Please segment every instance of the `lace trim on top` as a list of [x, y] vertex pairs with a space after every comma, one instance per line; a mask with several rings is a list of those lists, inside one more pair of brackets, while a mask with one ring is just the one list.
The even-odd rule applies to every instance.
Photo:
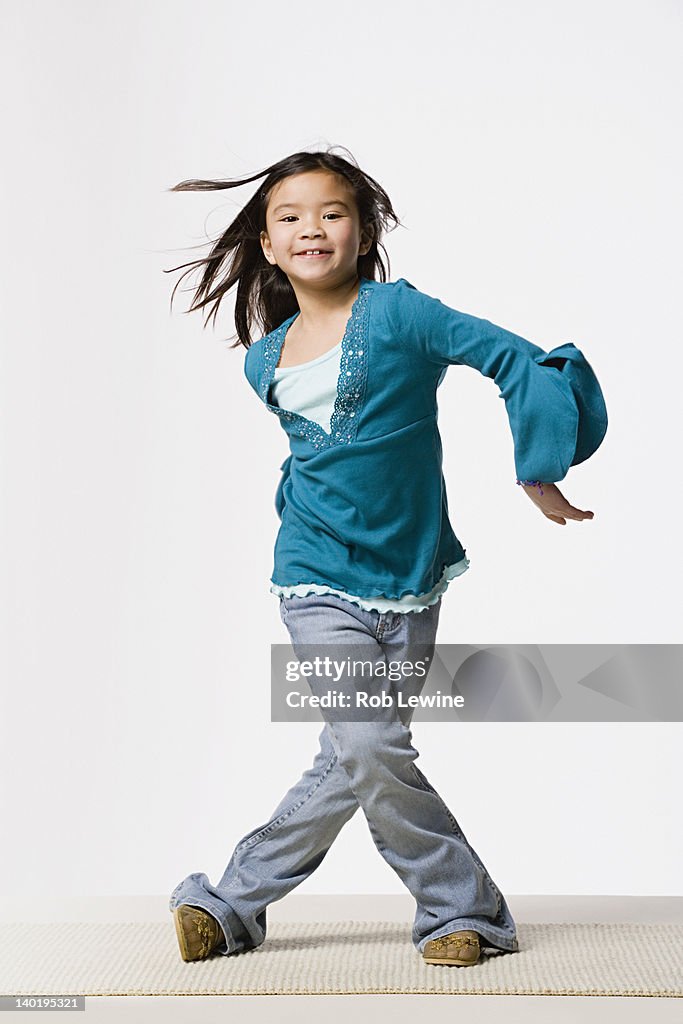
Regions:
[[329, 434], [319, 424], [299, 414], [269, 403], [268, 396], [284, 342], [287, 329], [300, 313], [294, 314], [264, 340], [264, 368], [260, 388], [260, 396], [269, 410], [278, 415], [295, 427], [297, 432], [317, 448], [322, 449], [338, 444], [350, 444], [356, 437], [358, 420], [357, 415], [364, 395], [367, 376], [367, 323], [371, 291], [369, 279], [362, 278], [358, 295], [353, 304], [341, 344], [340, 369]]
[[446, 590], [451, 580], [465, 572], [469, 568], [470, 560], [466, 557], [457, 562], [445, 567], [441, 578], [430, 592], [420, 595], [410, 594], [398, 599], [385, 598], [380, 595], [367, 599], [358, 597], [322, 584], [301, 584], [283, 587], [273, 584], [269, 590], [276, 595], [288, 598], [330, 594], [351, 602], [368, 611], [405, 613], [410, 612], [419, 612], [436, 603]]

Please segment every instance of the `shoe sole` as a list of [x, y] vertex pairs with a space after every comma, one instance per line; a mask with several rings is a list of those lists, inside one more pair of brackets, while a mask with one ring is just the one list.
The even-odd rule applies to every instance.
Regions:
[[184, 962], [193, 962], [206, 959], [213, 950], [202, 956], [191, 955], [187, 942], [187, 937], [181, 919], [181, 915], [184, 905], [181, 905], [173, 909], [173, 915], [176, 933], [181, 955]]
[[424, 962], [429, 964], [453, 966], [472, 966], [478, 963], [480, 958], [479, 957], [475, 960], [461, 960], [440, 958], [428, 957], [423, 957]]
[[187, 944], [185, 933], [180, 919], [179, 908], [175, 908], [173, 912], [176, 933], [182, 959], [186, 962], [190, 962], [191, 960], [190, 953]]

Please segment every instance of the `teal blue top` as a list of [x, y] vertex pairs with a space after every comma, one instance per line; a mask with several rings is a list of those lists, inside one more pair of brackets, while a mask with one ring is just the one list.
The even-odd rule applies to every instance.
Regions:
[[382, 595], [390, 599], [431, 592], [448, 566], [466, 562], [465, 550], [451, 526], [442, 463], [442, 446], [438, 425], [437, 391], [449, 365], [468, 365], [496, 381], [505, 405], [514, 443], [516, 477], [554, 483], [563, 479], [570, 467], [587, 459], [601, 443], [607, 430], [607, 414], [600, 386], [584, 355], [570, 342], [548, 352], [485, 319], [460, 312], [425, 294], [404, 279], [385, 283], [363, 278], [345, 330], [335, 404], [328, 434], [319, 423], [272, 403], [271, 386], [287, 330], [299, 312], [246, 349], [244, 368], [248, 381], [288, 435], [291, 453], [283, 464], [274, 504], [281, 522], [275, 545], [272, 583], [279, 587], [313, 584], [367, 598]]

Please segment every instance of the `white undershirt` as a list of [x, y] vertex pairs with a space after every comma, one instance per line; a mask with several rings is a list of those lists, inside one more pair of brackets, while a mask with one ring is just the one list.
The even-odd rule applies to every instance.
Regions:
[[341, 341], [336, 346], [318, 357], [304, 363], [289, 367], [276, 368], [273, 380], [272, 393], [276, 404], [281, 408], [296, 412], [317, 423], [329, 434], [331, 421], [337, 390], [341, 359]]

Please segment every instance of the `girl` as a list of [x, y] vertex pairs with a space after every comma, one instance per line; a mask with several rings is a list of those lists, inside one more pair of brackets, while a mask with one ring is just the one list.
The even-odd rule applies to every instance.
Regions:
[[[354, 163], [328, 151], [296, 153], [242, 181], [182, 181], [172, 191], [232, 188], [266, 175], [262, 185], [206, 257], [182, 266], [205, 267], [191, 310], [214, 303], [214, 318], [223, 296], [237, 282], [235, 322], [248, 382], [288, 435], [291, 453], [283, 464], [275, 499], [279, 522], [271, 586], [296, 653], [337, 642], [358, 644], [380, 664], [390, 645], [395, 660], [414, 661], [415, 651], [433, 653], [442, 597], [450, 581], [468, 569], [470, 560], [450, 525], [435, 396], [449, 364], [465, 364], [494, 379], [504, 400], [514, 442], [517, 482], [546, 518], [558, 524], [593, 518], [593, 512], [572, 507], [556, 486], [571, 467], [589, 458], [604, 438], [608, 420], [600, 387], [583, 354], [570, 342], [549, 353], [499, 326], [453, 309], [401, 279], [389, 283], [378, 248], [389, 222], [399, 224], [386, 192]], [[325, 723], [313, 763], [283, 798], [269, 819], [241, 839], [216, 887], [199, 871], [182, 880], [170, 896], [181, 956], [187, 961], [253, 949], [265, 940], [267, 906], [285, 895], [317, 869], [346, 821], [361, 807], [377, 848], [416, 899], [412, 944], [429, 964], [473, 965], [484, 948], [517, 951], [516, 926], [504, 897], [442, 799], [417, 766], [410, 725], [412, 708], [400, 711], [395, 707], [372, 720], [347, 721], [321, 707]], [[426, 677], [401, 676], [393, 693], [419, 695]], [[456, 762], [455, 784], [470, 780], [469, 765]], [[254, 321], [265, 334], [252, 344], [250, 333]]]

